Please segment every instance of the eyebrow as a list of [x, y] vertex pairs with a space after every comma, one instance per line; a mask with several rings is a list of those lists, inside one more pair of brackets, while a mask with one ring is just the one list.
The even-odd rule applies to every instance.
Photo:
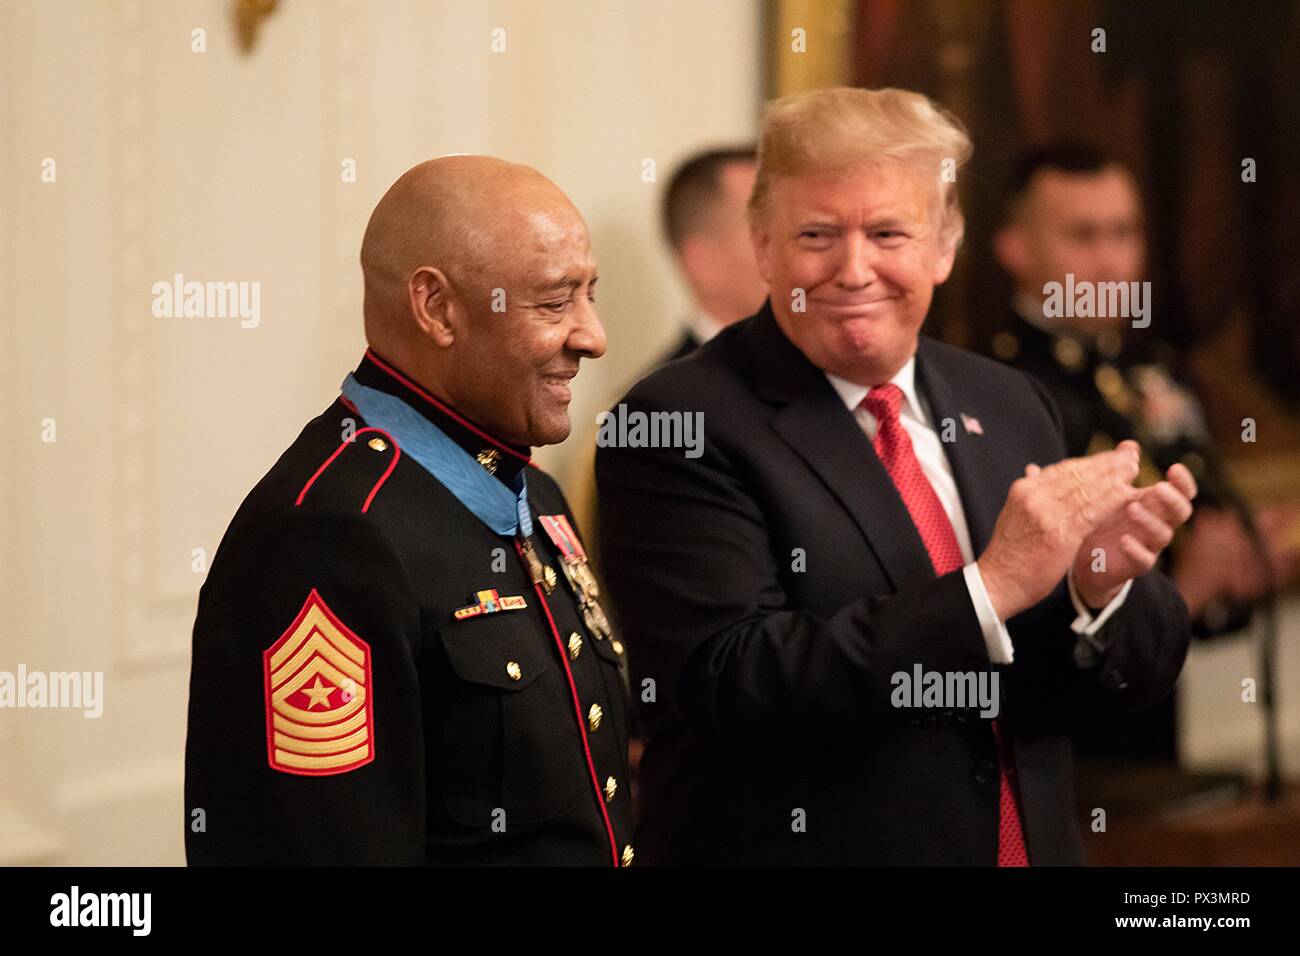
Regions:
[[[868, 220], [862, 224], [862, 228], [874, 229], [907, 227], [911, 225], [910, 221], [896, 214], [888, 214], [876, 219]], [[802, 230], [816, 227], [838, 229], [844, 229], [843, 223], [833, 218], [814, 218], [802, 221], [798, 224], [797, 229]]]
[[[536, 287], [534, 291], [543, 294], [556, 291], [577, 289], [587, 281], [585, 277], [566, 274], [551, 282]], [[590, 279], [592, 285], [598, 280], [599, 276], [593, 273]]]

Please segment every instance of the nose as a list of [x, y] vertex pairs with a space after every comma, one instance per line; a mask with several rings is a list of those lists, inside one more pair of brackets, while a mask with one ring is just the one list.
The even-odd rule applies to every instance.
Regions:
[[859, 289], [873, 282], [877, 276], [874, 266], [875, 248], [861, 232], [855, 230], [849, 232], [843, 245], [843, 254], [834, 280], [843, 289]]
[[567, 347], [572, 351], [590, 358], [600, 358], [606, 350], [606, 336], [593, 303], [583, 297], [576, 310], [576, 320], [568, 338]]

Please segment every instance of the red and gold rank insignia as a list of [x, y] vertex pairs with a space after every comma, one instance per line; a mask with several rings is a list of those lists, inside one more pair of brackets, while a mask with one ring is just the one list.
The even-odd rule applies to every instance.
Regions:
[[264, 654], [265, 700], [269, 764], [273, 769], [300, 775], [331, 775], [353, 770], [370, 762], [374, 756], [374, 734], [370, 646], [341, 622], [314, 588], [293, 623]]
[[512, 610], [521, 610], [527, 607], [525, 599], [521, 596], [500, 596], [495, 589], [476, 591], [477, 603], [454, 610], [453, 615], [455, 620], [462, 620], [484, 614], [489, 614]]

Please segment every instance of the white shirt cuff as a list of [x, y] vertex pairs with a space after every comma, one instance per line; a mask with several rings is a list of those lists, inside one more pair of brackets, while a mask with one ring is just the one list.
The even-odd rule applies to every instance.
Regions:
[[1067, 576], [1068, 591], [1077, 616], [1070, 626], [1074, 633], [1086, 636], [1091, 636], [1096, 633], [1124, 602], [1133, 584], [1133, 578], [1126, 581], [1120, 591], [1105, 607], [1095, 614], [1082, 600], [1074, 586], [1072, 570]]
[[982, 632], [991, 664], [1009, 664], [1013, 662], [1014, 651], [1007, 628], [999, 618], [992, 605], [976, 562], [971, 562], [962, 569], [969, 592]]

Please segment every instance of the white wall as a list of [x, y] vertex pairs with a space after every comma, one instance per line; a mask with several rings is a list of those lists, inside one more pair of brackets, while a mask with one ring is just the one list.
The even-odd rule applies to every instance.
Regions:
[[[202, 576], [191, 569], [193, 548], [212, 553], [237, 503], [306, 421], [328, 402], [362, 350], [357, 250], [369, 210], [400, 171], [444, 152], [486, 152], [535, 165], [566, 190], [589, 220], [602, 275], [599, 309], [608, 329], [610, 353], [578, 378], [574, 421], [586, 422], [669, 337], [685, 302], [657, 236], [660, 183], [641, 182], [642, 159], [654, 158], [662, 175], [690, 148], [753, 136], [760, 96], [758, 0], [489, 0], [485, 2], [283, 0], [249, 59], [236, 53], [227, 0], [6, 0], [0, 4], [0, 222], [0, 387], [8, 424], [0, 466], [0, 669], [104, 671], [105, 714], [95, 721], [67, 711], [0, 711], [0, 862], [167, 864], [182, 862], [181, 778], [189, 633]], [[151, 285], [178, 272], [191, 279], [260, 281], [261, 326], [242, 330], [235, 319], [153, 318]], [[573, 452], [560, 447], [540, 457], [562, 472]], [[339, 182], [344, 157], [358, 161], [359, 182]], [[506, 53], [490, 53], [490, 30], [506, 29]], [[191, 30], [206, 28], [207, 53], [191, 52]], [[57, 162], [55, 183], [39, 178], [46, 157]], [[40, 440], [45, 418], [55, 420], [56, 442]]]

